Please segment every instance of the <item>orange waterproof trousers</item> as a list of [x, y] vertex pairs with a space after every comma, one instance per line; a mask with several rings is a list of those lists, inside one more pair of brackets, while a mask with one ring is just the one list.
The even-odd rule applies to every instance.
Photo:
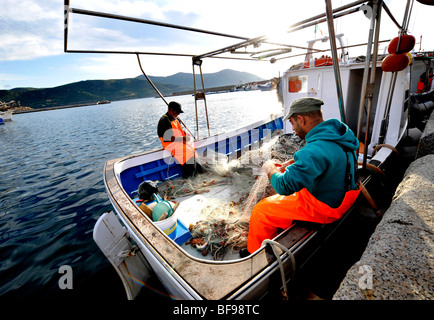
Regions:
[[248, 238], [247, 250], [252, 253], [261, 247], [263, 240], [274, 238], [277, 234], [277, 228], [287, 229], [293, 222], [293, 220], [307, 221], [325, 224], [335, 221], [342, 217], [351, 207], [360, 193], [360, 189], [348, 191], [345, 196], [341, 205], [337, 208], [332, 208], [326, 204], [316, 199], [306, 188], [288, 196], [276, 195], [268, 197], [260, 201], [253, 209], [250, 220], [250, 224]]
[[[182, 142], [165, 142], [161, 136], [159, 138], [162, 144], [163, 148], [170, 152], [181, 165], [183, 165], [187, 162], [190, 164], [194, 164], [194, 159], [191, 157], [196, 156], [196, 152], [194, 148], [190, 143]], [[186, 136], [185, 132], [182, 129], [180, 124], [178, 120], [171, 121], [172, 129], [173, 136], [178, 137], [182, 137]]]

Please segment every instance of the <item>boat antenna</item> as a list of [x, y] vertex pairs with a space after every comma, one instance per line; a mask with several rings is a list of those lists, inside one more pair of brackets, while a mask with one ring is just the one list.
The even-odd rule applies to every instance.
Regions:
[[[139, 65], [140, 68], [143, 74], [150, 84], [158, 94], [161, 98], [166, 104], [168, 107], [169, 103], [167, 101], [158, 89], [153, 83], [149, 77], [147, 76], [142, 67], [139, 55], [139, 53], [136, 53], [137, 58]], [[195, 137], [188, 128], [181, 119], [177, 118], [177, 119], [185, 128], [190, 134], [193, 138], [195, 141], [196, 139]]]

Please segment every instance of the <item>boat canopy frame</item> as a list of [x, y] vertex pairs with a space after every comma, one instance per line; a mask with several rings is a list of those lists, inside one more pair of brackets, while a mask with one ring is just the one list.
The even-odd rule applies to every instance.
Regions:
[[[325, 12], [298, 22], [288, 27], [287, 34], [325, 22], [328, 24], [330, 49], [323, 50], [307, 47], [272, 42], [265, 35], [252, 38], [167, 23], [150, 20], [75, 8], [70, 7], [70, 0], [64, 0], [64, 14], [65, 18], [64, 33], [64, 53], [71, 53], [129, 54], [136, 54], [140, 64], [139, 55], [158, 55], [192, 57], [193, 75], [195, 82], [195, 66], [199, 66], [203, 90], [199, 93], [194, 84], [194, 92], [197, 118], [197, 106], [198, 94], [204, 101], [206, 110], [205, 90], [203, 83], [201, 64], [203, 58], [231, 59], [257, 61], [267, 61], [274, 63], [278, 60], [293, 58], [301, 54], [284, 55], [291, 52], [293, 48], [303, 49], [310, 53], [331, 51], [341, 118], [341, 121], [346, 122], [340, 76], [337, 50], [341, 49], [344, 56], [346, 48], [358, 46], [367, 46], [367, 51], [359, 110], [357, 137], [360, 141], [365, 140], [363, 167], [366, 167], [368, 129], [363, 138], [362, 134], [362, 127], [364, 110], [368, 113], [367, 128], [369, 128], [369, 113], [372, 103], [372, 88], [375, 82], [375, 72], [369, 71], [376, 66], [378, 51], [378, 43], [388, 41], [379, 39], [379, 27], [382, 7], [399, 30], [398, 48], [402, 34], [406, 34], [414, 0], [407, 0], [407, 4], [402, 25], [399, 24], [383, 0], [358, 0], [332, 10], [331, 0], [325, 0]], [[72, 50], [68, 48], [69, 18], [70, 13], [139, 23], [211, 35], [235, 39], [243, 41], [215, 50], [201, 54], [178, 53], [168, 52], [124, 51], [98, 50]], [[371, 19], [371, 26], [367, 43], [348, 46], [337, 47], [334, 30], [333, 20], [362, 10], [371, 12], [365, 15]], [[253, 46], [254, 49], [258, 49], [262, 43], [275, 46], [274, 48], [267, 50], [247, 51], [247, 47]], [[220, 56], [225, 53], [238, 54], [248, 54], [250, 57], [240, 57]], [[145, 76], [166, 104], [168, 103], [146, 75], [140, 65], [140, 67]], [[210, 136], [208, 114], [206, 114], [208, 131]], [[369, 103], [366, 109], [366, 99]], [[197, 137], [199, 135], [197, 123]], [[370, 72], [370, 79], [367, 78]], [[244, 52], [239, 50], [244, 48]]]
[[[88, 53], [111, 54], [133, 54], [190, 57], [194, 60], [208, 58], [229, 59], [259, 61], [268, 61], [272, 63], [282, 59], [288, 59], [299, 55], [281, 56], [292, 51], [293, 48], [305, 50], [310, 48], [292, 44], [284, 44], [271, 41], [264, 35], [252, 38], [243, 36], [224, 33], [179, 25], [166, 23], [153, 20], [137, 18], [120, 15], [74, 8], [70, 7], [70, 0], [64, 0], [64, 53]], [[242, 40], [241, 42], [202, 54], [165, 52], [135, 51], [103, 50], [95, 50], [73, 49], [68, 49], [69, 25], [69, 14], [74, 14], [104, 18], [119, 20], [170, 28], [216, 36]], [[364, 0], [359, 0], [334, 9], [330, 13], [330, 17], [334, 19], [360, 11], [362, 5], [367, 5], [372, 1]], [[323, 13], [307, 19], [300, 21], [289, 26], [286, 32], [290, 33], [316, 25], [327, 21], [327, 13]], [[277, 46], [268, 50], [248, 51], [236, 51], [251, 46], [258, 49], [261, 43]], [[398, 29], [403, 29], [396, 20], [385, 3], [381, 0], [381, 5], [385, 10], [393, 22], [397, 25]], [[247, 54], [251, 57], [239, 57], [219, 56], [224, 53], [238, 54]], [[358, 46], [366, 45], [366, 43], [342, 47], [337, 49], [343, 49]], [[324, 52], [329, 50], [310, 49], [316, 52]]]

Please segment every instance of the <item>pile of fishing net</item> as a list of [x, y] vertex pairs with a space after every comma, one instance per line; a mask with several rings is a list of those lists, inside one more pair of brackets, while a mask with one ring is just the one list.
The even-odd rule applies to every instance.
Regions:
[[224, 256], [238, 251], [247, 246], [247, 238], [249, 226], [249, 221], [245, 219], [239, 219], [240, 214], [235, 203], [214, 202], [213, 204], [208, 206], [202, 210], [201, 215], [202, 219], [189, 226], [189, 230], [193, 237], [187, 243], [201, 251], [204, 256], [211, 254], [214, 260], [223, 260]]
[[[188, 227], [192, 237], [187, 243], [199, 250], [205, 255], [211, 254], [214, 260], [223, 260], [227, 255], [235, 253], [247, 246], [247, 240], [250, 216], [254, 205], [264, 198], [273, 195], [275, 191], [269, 183], [268, 176], [263, 173], [261, 169], [263, 163], [270, 158], [279, 163], [292, 159], [294, 153], [304, 145], [304, 141], [293, 135], [284, 135], [275, 137], [257, 149], [243, 153], [239, 159], [230, 160], [218, 154], [219, 160], [207, 165], [205, 161], [200, 162], [207, 171], [193, 178], [168, 181], [159, 186], [159, 190], [168, 200], [196, 194], [209, 194], [207, 205], [201, 209], [199, 220]], [[210, 190], [220, 187], [225, 190], [224, 196], [219, 195], [218, 191], [215, 196]]]

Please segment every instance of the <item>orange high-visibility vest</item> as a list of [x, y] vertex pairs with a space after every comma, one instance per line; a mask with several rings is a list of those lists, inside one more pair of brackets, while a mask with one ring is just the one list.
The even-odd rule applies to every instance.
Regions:
[[[162, 137], [159, 138], [162, 144], [163, 148], [170, 152], [181, 165], [185, 164], [188, 161], [195, 155], [194, 147], [190, 144], [184, 142], [168, 141], [169, 142], [164, 141]], [[174, 137], [185, 137], [186, 133], [182, 129], [179, 121], [175, 119], [175, 120], [171, 121], [172, 128], [172, 132]]]

